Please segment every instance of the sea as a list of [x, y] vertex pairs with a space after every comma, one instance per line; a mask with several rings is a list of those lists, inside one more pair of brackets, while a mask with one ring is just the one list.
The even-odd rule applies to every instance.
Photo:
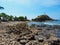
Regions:
[[[43, 24], [50, 25], [60, 25], [60, 20], [54, 20], [56, 21], [52, 21], [42, 22], [36, 22], [34, 21], [28, 22], [28, 25], [33, 25], [31, 24], [39, 25]], [[56, 33], [55, 33], [58, 38], [60, 38], [60, 29], [57, 29]]]
[[34, 24], [37, 25], [45, 24], [50, 25], [60, 25], [60, 20], [54, 20], [56, 21], [51, 21], [41, 22], [37, 22], [33, 21], [27, 23], [30, 25]]

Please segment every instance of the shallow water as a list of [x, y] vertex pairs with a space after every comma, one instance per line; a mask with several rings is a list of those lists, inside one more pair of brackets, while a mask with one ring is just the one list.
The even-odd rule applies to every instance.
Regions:
[[[28, 22], [28, 25], [33, 25], [31, 24], [39, 25], [43, 24], [52, 25], [60, 25], [60, 20], [56, 21], [52, 21], [44, 22], [35, 22], [31, 21], [33, 22]], [[60, 38], [60, 29], [57, 29], [56, 33], [55, 33], [58, 38]]]
[[60, 25], [60, 20], [56, 21], [52, 21], [44, 22], [44, 24], [53, 25]]
[[33, 22], [28, 22], [29, 25], [35, 24], [36, 25], [46, 24], [49, 25], [60, 25], [60, 20], [56, 21], [52, 21], [42, 22], [37, 22], [31, 21]]
[[45, 24], [42, 22], [37, 22], [31, 21], [33, 22], [28, 22], [28, 25], [32, 25], [33, 24], [38, 25]]

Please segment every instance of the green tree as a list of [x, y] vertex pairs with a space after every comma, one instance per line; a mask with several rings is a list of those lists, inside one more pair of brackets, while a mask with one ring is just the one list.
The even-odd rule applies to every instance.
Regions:
[[16, 21], [18, 21], [18, 17], [15, 16], [14, 19]]
[[4, 13], [1, 13], [0, 16], [1, 17], [5, 17], [8, 16]]
[[0, 13], [0, 18], [3, 17], [5, 21], [12, 21], [13, 17], [12, 15], [10, 16], [4, 13]]
[[[4, 7], [0, 6], [0, 10], [4, 9]], [[1, 22], [1, 17], [0, 19], [0, 24]]]
[[25, 15], [25, 20], [27, 20], [27, 17]]
[[10, 16], [9, 16], [8, 20], [11, 21], [12, 21], [13, 17], [12, 15]]
[[26, 19], [22, 16], [20, 16], [17, 18], [21, 21], [24, 21]]
[[3, 21], [7, 21], [8, 17], [9, 18], [7, 14], [3, 13], [0, 13], [0, 18], [3, 17]]

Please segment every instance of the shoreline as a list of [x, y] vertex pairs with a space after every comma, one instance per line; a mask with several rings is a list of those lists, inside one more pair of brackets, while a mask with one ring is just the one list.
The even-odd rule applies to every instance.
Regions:
[[[60, 40], [60, 38], [56, 37], [56, 35], [54, 34], [56, 30], [58, 30], [58, 28], [55, 27], [54, 28], [51, 26], [49, 25], [36, 26], [36, 25], [27, 26], [27, 25], [24, 24], [29, 22], [18, 21], [19, 22], [15, 21], [15, 22], [2, 22], [2, 23], [0, 23], [0, 27], [3, 27], [4, 29], [0, 31], [0, 39], [3, 39], [3, 40], [0, 40], [0, 44], [4, 43], [3, 44], [6, 44], [7, 45], [7, 44], [11, 44], [12, 43], [12, 45], [14, 45], [15, 43], [19, 45], [21, 44], [22, 45], [22, 44], [25, 44], [28, 45], [32, 43], [33, 44], [36, 45], [37, 42], [37, 45], [39, 44], [39, 45], [43, 45], [44, 44], [45, 45], [45, 44], [48, 44], [48, 45], [52, 43], [52, 40], [54, 42], [54, 41]], [[3, 26], [8, 26], [8, 27], [3, 27]], [[8, 29], [5, 29], [5, 28], [8, 28]], [[22, 33], [20, 33], [20, 30]], [[17, 32], [18, 34], [16, 34]], [[12, 33], [11, 33], [12, 30]], [[48, 43], [45, 43], [48, 42]], [[19, 24], [17, 25], [17, 24]], [[21, 29], [23, 29], [21, 30]], [[24, 31], [24, 30], [26, 30]], [[8, 25], [9, 25], [9, 26]], [[25, 26], [24, 25], [25, 25]], [[27, 27], [26, 26], [27, 26]], [[59, 26], [58, 26], [59, 27]], [[17, 27], [17, 28], [16, 28]], [[19, 33], [18, 32], [19, 32]], [[7, 41], [8, 41], [8, 42]], [[49, 41], [50, 41], [50, 42]]]

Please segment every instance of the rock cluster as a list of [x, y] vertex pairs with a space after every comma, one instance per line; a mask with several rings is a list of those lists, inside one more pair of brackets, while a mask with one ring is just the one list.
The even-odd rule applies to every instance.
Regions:
[[36, 26], [31, 27], [33, 26], [29, 26], [25, 23], [17, 23], [19, 24], [15, 24], [11, 26], [8, 25], [6, 28], [8, 29], [4, 30], [1, 30], [0, 33], [0, 45], [60, 45], [60, 39], [59, 41], [57, 37], [56, 39], [56, 36], [52, 33], [54, 32], [52, 28], [48, 27], [50, 28], [46, 28], [45, 26], [43, 27], [39, 27], [39, 28]]

